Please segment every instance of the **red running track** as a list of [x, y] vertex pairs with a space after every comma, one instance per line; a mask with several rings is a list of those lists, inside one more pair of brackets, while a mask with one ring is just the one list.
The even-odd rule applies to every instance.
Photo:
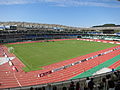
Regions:
[[43, 40], [33, 41], [29, 41], [21, 42], [9, 43], [10, 44], [17, 44], [30, 43], [40, 42], [53, 41], [57, 41], [70, 40], [76, 40], [76, 38], [74, 39], [59, 39], [47, 40]]
[[120, 60], [116, 62], [110, 66], [108, 67], [112, 69], [113, 68], [114, 69], [118, 67], [119, 65], [120, 67]]
[[[64, 65], [65, 65], [78, 61], [85, 59], [98, 54], [112, 49], [118, 47], [117, 45], [116, 47], [114, 47], [107, 49], [96, 52], [89, 54], [85, 55], [75, 58], [61, 62], [46, 66], [44, 66], [44, 70], [33, 71], [26, 73], [22, 70], [22, 67], [24, 67], [24, 64], [17, 58], [14, 59], [13, 62], [18, 69], [19, 72], [13, 72], [11, 68], [8, 64], [8, 63], [1, 65], [0, 66], [0, 83], [2, 83], [2, 86], [1, 84], [0, 88], [2, 88], [17, 87], [24, 86], [40, 84], [42, 84], [61, 81], [67, 80], [85, 71], [90, 69], [91, 68], [96, 66], [120, 54], [120, 51], [118, 50], [112, 52], [102, 56], [98, 57], [95, 58], [90, 60], [73, 66], [63, 70], [55, 72], [46, 76], [42, 77], [37, 77], [37, 75], [43, 72], [45, 72], [55, 68], [60, 67]], [[3, 47], [5, 52], [9, 55], [7, 56], [14, 56], [13, 54], [9, 54], [6, 47]]]

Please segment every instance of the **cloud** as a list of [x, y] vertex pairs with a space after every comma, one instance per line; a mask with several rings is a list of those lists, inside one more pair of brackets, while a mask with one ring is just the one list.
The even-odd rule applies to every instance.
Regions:
[[107, 7], [120, 8], [120, 3], [114, 0], [0, 0], [0, 5], [10, 5], [19, 4], [23, 4], [38, 3], [51, 3], [48, 5], [52, 5], [62, 7], [64, 7], [75, 6], [73, 7], [78, 6], [94, 6], [103, 7]]
[[0, 5], [8, 5], [19, 4], [23, 4], [30, 3], [26, 0], [0, 0]]
[[65, 7], [74, 6], [95, 6], [102, 7], [106, 7], [119, 8], [120, 6], [120, 5], [117, 1], [105, 0], [44, 0], [44, 1], [49, 3], [50, 2], [54, 3], [56, 6], [67, 6]]

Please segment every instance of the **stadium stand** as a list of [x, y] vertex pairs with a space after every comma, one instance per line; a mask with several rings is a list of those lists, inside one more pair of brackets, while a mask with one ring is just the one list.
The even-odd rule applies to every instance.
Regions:
[[[41, 40], [52, 39], [62, 39], [75, 38], [79, 37], [79, 39], [82, 35], [82, 38], [93, 38], [92, 36], [94, 36], [94, 38], [99, 37], [99, 38], [104, 39], [105, 39], [104, 36], [108, 39], [107, 36], [109, 35], [111, 40], [111, 36], [114, 37], [119, 36], [120, 28], [120, 27], [97, 27], [85, 28], [73, 27], [61, 25], [53, 24], [42, 24], [36, 23], [20, 22], [0, 22], [0, 27], [3, 27], [1, 28], [0, 29], [0, 43], [9, 43], [14, 42], [31, 41]], [[112, 29], [113, 34], [110, 34], [110, 32]], [[115, 40], [119, 40], [120, 38], [115, 38]]]

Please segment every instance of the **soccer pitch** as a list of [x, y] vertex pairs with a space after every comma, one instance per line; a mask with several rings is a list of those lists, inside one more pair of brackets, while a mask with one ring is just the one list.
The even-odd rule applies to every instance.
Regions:
[[8, 44], [5, 46], [9, 47], [13, 47], [14, 49], [14, 54], [27, 66], [23, 68], [23, 69], [28, 72], [29, 71], [37, 70], [39, 69], [43, 69], [40, 67], [47, 65], [62, 61], [66, 60], [80, 56], [94, 52], [108, 48], [113, 47], [118, 45], [114, 44], [105, 43], [97, 42], [92, 42], [77, 40], [66, 40], [64, 41], [59, 41], [51, 42], [53, 41], [47, 42], [41, 42], [33, 43], [17, 44]]

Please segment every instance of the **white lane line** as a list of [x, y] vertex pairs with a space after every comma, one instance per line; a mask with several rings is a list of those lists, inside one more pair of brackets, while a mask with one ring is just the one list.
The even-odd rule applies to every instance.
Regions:
[[19, 86], [22, 87], [22, 86], [18, 80], [14, 72], [14, 77], [16, 80]]

